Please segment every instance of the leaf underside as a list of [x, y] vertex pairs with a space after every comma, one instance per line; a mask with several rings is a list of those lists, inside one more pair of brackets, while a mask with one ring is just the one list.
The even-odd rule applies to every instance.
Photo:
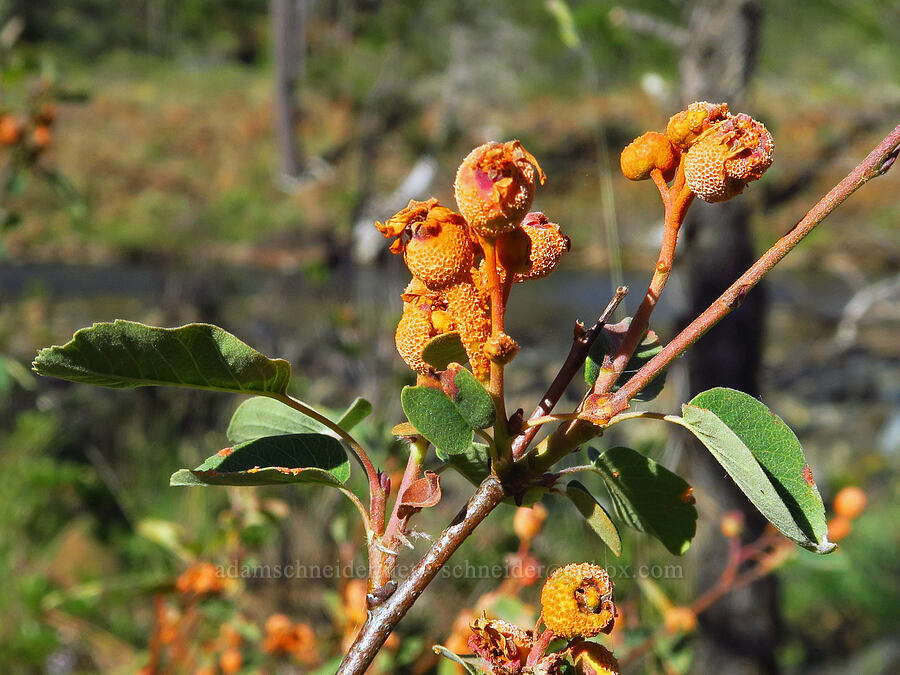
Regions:
[[607, 545], [616, 556], [621, 556], [621, 539], [616, 527], [603, 507], [583, 484], [573, 479], [566, 486], [566, 495], [585, 519], [588, 525]]

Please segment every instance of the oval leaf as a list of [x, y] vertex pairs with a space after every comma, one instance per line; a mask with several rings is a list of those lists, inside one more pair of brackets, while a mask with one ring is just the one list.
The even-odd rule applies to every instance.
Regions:
[[233, 414], [225, 435], [231, 443], [237, 444], [265, 437], [289, 434], [316, 433], [336, 436], [329, 428], [276, 400], [266, 397], [253, 397], [241, 403]]
[[471, 444], [465, 452], [449, 456], [446, 461], [454, 469], [474, 485], [478, 486], [490, 473], [491, 466], [488, 445], [476, 442]]
[[221, 328], [208, 324], [191, 324], [177, 328], [159, 328], [122, 320], [109, 323], [101, 323], [79, 330], [66, 345], [46, 348], [39, 352], [33, 364], [34, 371], [42, 375], [113, 388], [122, 388], [157, 385], [175, 386], [250, 394], [284, 394], [290, 378], [290, 366], [287, 361], [267, 358]]
[[170, 485], [175, 486], [219, 485], [252, 486], [288, 483], [313, 483], [340, 487], [350, 476], [350, 465], [346, 453], [340, 443], [334, 437], [312, 433], [301, 433], [261, 438], [226, 448], [210, 457], [194, 470], [182, 469], [171, 476]]
[[606, 511], [583, 484], [574, 480], [566, 485], [566, 495], [573, 503], [592, 529], [607, 545], [616, 556], [621, 556], [621, 540], [617, 529]]
[[401, 403], [404, 411], [413, 427], [425, 438], [434, 445], [439, 458], [444, 459], [448, 456], [467, 452], [473, 440], [473, 430], [461, 414], [458, 407], [443, 391], [428, 386], [405, 386], [401, 393]]
[[676, 474], [638, 452], [626, 447], [615, 447], [601, 454], [593, 450], [589, 450], [589, 457], [606, 484], [616, 513], [630, 527], [648, 534], [660, 540], [670, 552], [676, 555], [685, 555], [696, 532], [696, 521], [698, 516], [689, 484]]
[[715, 388], [700, 394], [682, 408], [685, 424], [711, 452], [756, 507], [785, 535], [805, 548], [820, 553], [828, 553], [836, 547], [828, 541], [824, 507], [798, 439], [782, 420], [755, 398], [733, 389]]
[[422, 352], [422, 359], [427, 363], [439, 371], [446, 369], [449, 364], [454, 362], [461, 363], [467, 362], [467, 355], [461, 340], [460, 332], [452, 331], [437, 336], [429, 341], [425, 346]]
[[496, 413], [492, 398], [488, 392], [473, 374], [458, 363], [451, 363], [441, 375], [441, 384], [444, 391], [456, 405], [460, 413], [472, 429], [483, 429], [493, 425]]

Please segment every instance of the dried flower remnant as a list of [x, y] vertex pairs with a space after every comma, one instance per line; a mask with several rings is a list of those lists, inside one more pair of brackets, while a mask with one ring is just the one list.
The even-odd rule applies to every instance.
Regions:
[[559, 637], [565, 639], [593, 637], [601, 632], [610, 632], [614, 624], [616, 612], [613, 596], [613, 585], [607, 573], [602, 567], [588, 563], [568, 565], [555, 571], [546, 582], [541, 593], [542, 614], [545, 625]]
[[502, 620], [488, 620], [483, 613], [482, 617], [474, 619], [470, 625], [472, 632], [468, 642], [469, 648], [491, 666], [490, 672], [496, 675], [503, 675], [519, 673], [524, 665], [533, 645], [532, 633]]
[[624, 176], [630, 180], [639, 181], [649, 178], [652, 170], [657, 169], [661, 171], [664, 179], [668, 182], [673, 176], [678, 166], [680, 155], [668, 137], [664, 134], [650, 131], [645, 133], [626, 146], [620, 156], [620, 167]]
[[684, 156], [684, 167], [687, 186], [700, 198], [708, 202], [718, 202], [725, 201], [741, 193], [748, 183], [760, 178], [773, 161], [774, 141], [764, 125], [745, 114], [741, 113], [716, 123], [696, 139]]
[[517, 139], [503, 143], [491, 142], [477, 147], [468, 154], [458, 169], [454, 185], [457, 206], [473, 230], [482, 237], [491, 238], [514, 229], [522, 220], [532, 204], [537, 179], [542, 185], [545, 181], [545, 176], [536, 159], [522, 145]]
[[619, 664], [612, 652], [600, 644], [589, 642], [582, 642], [572, 647], [572, 654], [578, 675], [619, 675]]

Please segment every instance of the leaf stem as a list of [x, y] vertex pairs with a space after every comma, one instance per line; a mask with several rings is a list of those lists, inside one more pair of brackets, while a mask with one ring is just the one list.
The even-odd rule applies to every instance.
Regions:
[[365, 450], [356, 439], [340, 426], [311, 407], [287, 394], [276, 394], [270, 396], [309, 417], [319, 422], [337, 434], [349, 447], [352, 453], [366, 473], [369, 484], [370, 502], [370, 526], [376, 534], [381, 534], [384, 530], [385, 505], [386, 497], [377, 472], [374, 467]]

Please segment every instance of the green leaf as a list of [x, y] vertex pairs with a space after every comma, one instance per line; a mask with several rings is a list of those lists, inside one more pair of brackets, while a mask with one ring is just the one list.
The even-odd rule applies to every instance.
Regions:
[[291, 408], [277, 400], [266, 397], [253, 397], [242, 402], [234, 412], [225, 435], [231, 443], [238, 444], [264, 437], [312, 432], [336, 436], [332, 431], [320, 423]]
[[340, 443], [334, 437], [313, 433], [299, 433], [261, 438], [238, 444], [231, 448], [225, 448], [209, 458], [194, 470], [182, 469], [173, 474], [169, 482], [173, 486], [223, 485], [252, 486], [291, 483], [311, 483], [340, 487], [350, 476], [350, 465], [346, 453]]
[[439, 458], [444, 459], [448, 456], [466, 452], [473, 442], [473, 429], [463, 417], [457, 405], [441, 390], [421, 385], [404, 387], [401, 393], [401, 405], [410, 423], [420, 434], [435, 446]]
[[467, 355], [462, 343], [460, 333], [456, 331], [452, 331], [437, 336], [428, 342], [422, 352], [422, 359], [437, 370], [442, 372], [451, 363], [467, 363]]
[[175, 386], [250, 394], [284, 394], [290, 378], [290, 365], [284, 360], [267, 358], [221, 328], [207, 324], [192, 324], [172, 329], [152, 327], [129, 321], [118, 320], [111, 323], [99, 323], [76, 332], [72, 340], [65, 345], [46, 348], [39, 352], [33, 364], [34, 370], [40, 374], [68, 380], [115, 388], [161, 385]]
[[441, 377], [442, 388], [456, 405], [460, 413], [472, 429], [483, 429], [493, 425], [496, 413], [492, 398], [488, 392], [473, 374], [458, 363], [450, 363]]
[[828, 553], [836, 547], [827, 540], [827, 527], [823, 504], [797, 437], [780, 418], [753, 397], [733, 389], [715, 388], [697, 395], [690, 403], [683, 406], [684, 423], [711, 452], [756, 507], [785, 535], [805, 548], [820, 553]]
[[[597, 339], [592, 345], [584, 366], [584, 379], [589, 386], [593, 386], [601, 371], [605, 354], [611, 354], [618, 349], [632, 319], [628, 317], [620, 323], [604, 327]], [[653, 331], [647, 331], [611, 391], [616, 391], [622, 386], [642, 367], [663, 349], [658, 337]], [[663, 370], [659, 375], [635, 395], [631, 400], [640, 401], [650, 401], [660, 394], [665, 384], [667, 370]]]
[[621, 556], [621, 540], [617, 529], [606, 511], [583, 484], [574, 480], [566, 485], [566, 495], [573, 503], [592, 529], [609, 547], [616, 556]]
[[589, 458], [606, 484], [616, 514], [631, 527], [659, 539], [672, 554], [685, 555], [696, 532], [696, 521], [698, 516], [689, 484], [676, 474], [638, 452], [626, 447], [614, 447], [601, 454], [589, 449]]
[[346, 431], [350, 431], [372, 413], [373, 407], [369, 401], [361, 397], [357, 397], [350, 405], [338, 420], [336, 424]]
[[490, 474], [490, 462], [488, 446], [484, 444], [475, 442], [464, 452], [446, 457], [447, 463], [476, 487]]

